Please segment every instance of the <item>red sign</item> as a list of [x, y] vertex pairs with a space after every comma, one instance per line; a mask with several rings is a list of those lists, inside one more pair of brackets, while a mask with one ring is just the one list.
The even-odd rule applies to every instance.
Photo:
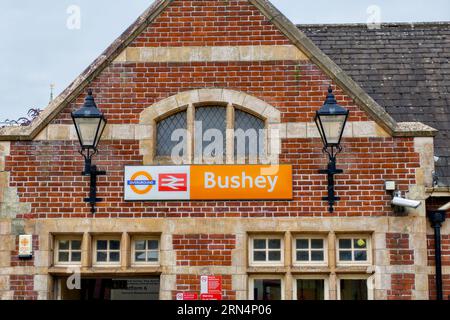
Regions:
[[221, 300], [222, 298], [222, 276], [201, 276], [200, 281], [201, 296], [201, 300]]
[[201, 294], [201, 300], [222, 300], [222, 295], [220, 294]]
[[164, 173], [166, 174], [159, 174], [158, 180], [158, 191], [169, 192], [183, 192], [187, 191], [187, 174], [182, 173], [178, 173], [168, 174]]
[[198, 300], [198, 295], [197, 293], [183, 292], [181, 293], [177, 293], [176, 298], [176, 300]]

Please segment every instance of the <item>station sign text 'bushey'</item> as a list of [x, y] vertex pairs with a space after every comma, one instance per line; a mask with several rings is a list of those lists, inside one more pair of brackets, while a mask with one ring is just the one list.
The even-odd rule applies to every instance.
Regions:
[[248, 200], [275, 200], [292, 199], [292, 165], [186, 165], [184, 166], [125, 166], [125, 200]]

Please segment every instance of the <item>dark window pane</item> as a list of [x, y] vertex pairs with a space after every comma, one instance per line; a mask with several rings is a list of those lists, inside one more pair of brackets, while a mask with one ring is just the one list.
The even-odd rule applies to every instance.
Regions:
[[[173, 132], [178, 129], [182, 129], [187, 130], [187, 118], [185, 110], [184, 112], [180, 112], [168, 117], [168, 118], [162, 120], [157, 123], [157, 141], [156, 152], [157, 156], [170, 156], [174, 147], [180, 143], [181, 141], [180, 135], [172, 137]], [[184, 150], [186, 150], [187, 137], [186, 136], [187, 131], [184, 131], [183, 142], [184, 144]], [[176, 156], [183, 156], [181, 153]], [[175, 141], [171, 141], [173, 137]]]
[[297, 300], [324, 300], [324, 280], [304, 279], [297, 279]]
[[98, 240], [97, 243], [97, 250], [106, 250], [107, 248], [107, 240]]
[[266, 261], [266, 255], [265, 251], [254, 251], [254, 261]]
[[71, 249], [74, 250], [80, 250], [81, 248], [81, 241], [79, 240], [72, 240], [71, 243]]
[[72, 252], [71, 261], [76, 262], [80, 262], [81, 260], [81, 252], [77, 251], [79, 252]]
[[269, 249], [280, 249], [281, 247], [281, 240], [279, 239], [270, 239], [269, 242]]
[[264, 154], [264, 131], [265, 125], [264, 121], [246, 112], [236, 109], [235, 110], [235, 151], [234, 149], [235, 155], [239, 155], [252, 156]]
[[312, 239], [311, 242], [311, 248], [316, 249], [322, 249], [324, 246], [323, 239]]
[[266, 240], [264, 239], [254, 239], [254, 248], [257, 249], [265, 249], [266, 247]]
[[145, 250], [146, 248], [146, 241], [144, 240], [137, 240], [139, 241], [135, 241], [135, 250]]
[[[204, 153], [205, 148], [213, 143], [219, 147], [219, 146], [223, 149], [221, 150], [214, 149], [215, 152], [222, 152], [222, 156], [225, 154], [226, 124], [226, 107], [213, 107], [200, 107], [195, 109], [195, 153], [197, 156]], [[214, 153], [212, 154], [207, 154], [204, 156], [217, 156], [218, 154]], [[221, 139], [219, 142], [214, 139]], [[209, 141], [208, 135], [211, 139]]]
[[354, 239], [354, 248], [366, 248], [366, 246], [367, 244], [365, 239]]
[[341, 300], [368, 300], [367, 291], [367, 280], [342, 279], [340, 281], [340, 288]]
[[281, 280], [277, 279], [254, 279], [254, 300], [281, 300]]
[[111, 240], [110, 243], [110, 250], [119, 250], [120, 248], [120, 241], [116, 240]]
[[339, 254], [339, 260], [342, 261], [351, 261], [352, 259], [352, 255], [351, 251], [340, 251]]
[[145, 262], [146, 258], [146, 253], [141, 251], [136, 251], [135, 254], [135, 261], [138, 262]]
[[68, 240], [60, 240], [59, 243], [59, 249], [62, 250], [67, 250], [69, 249], [69, 245], [70, 241]]
[[152, 262], [157, 262], [158, 260], [158, 251], [152, 251], [148, 252], [148, 257], [147, 261]]
[[308, 249], [309, 247], [308, 239], [297, 239], [296, 241], [296, 245], [297, 249]]
[[354, 253], [355, 257], [355, 261], [366, 261], [367, 259], [367, 251], [355, 251]]
[[158, 241], [156, 240], [150, 240], [148, 241], [148, 245], [147, 249], [152, 250], [157, 250], [158, 248]]
[[58, 261], [61, 262], [68, 262], [69, 260], [69, 253], [67, 252], [59, 252], [58, 255]]
[[339, 248], [344, 248], [346, 249], [351, 248], [351, 239], [340, 239], [339, 242]]
[[107, 256], [106, 252], [97, 252], [97, 261], [100, 262], [106, 262], [107, 260]]
[[296, 258], [297, 256], [297, 261], [309, 261], [309, 255], [308, 251], [297, 251]]
[[314, 261], [324, 261], [324, 252], [322, 251], [317, 251], [313, 250], [312, 252], [311, 250], [311, 260]]
[[109, 256], [110, 258], [110, 262], [116, 262], [120, 261], [120, 252], [110, 252]]
[[281, 252], [279, 251], [269, 251], [269, 261], [280, 261], [281, 259]]

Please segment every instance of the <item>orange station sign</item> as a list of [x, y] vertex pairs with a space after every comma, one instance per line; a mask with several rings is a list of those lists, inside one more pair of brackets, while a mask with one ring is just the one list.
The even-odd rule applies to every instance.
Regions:
[[292, 199], [292, 165], [192, 165], [190, 166], [125, 166], [125, 200], [256, 200], [275, 200]]

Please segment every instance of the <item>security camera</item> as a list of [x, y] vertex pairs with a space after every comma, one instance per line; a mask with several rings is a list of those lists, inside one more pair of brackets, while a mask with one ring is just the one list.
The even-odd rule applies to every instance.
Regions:
[[419, 207], [421, 203], [420, 201], [406, 199], [399, 197], [394, 197], [392, 201], [392, 205], [397, 206], [403, 207], [407, 207], [414, 208], [415, 209]]

